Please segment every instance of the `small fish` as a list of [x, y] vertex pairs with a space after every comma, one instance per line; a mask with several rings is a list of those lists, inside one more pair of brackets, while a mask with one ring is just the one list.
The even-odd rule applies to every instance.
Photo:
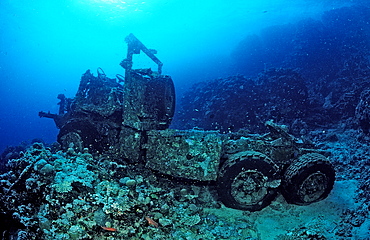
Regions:
[[158, 223], [149, 217], [147, 215], [145, 218], [148, 222], [148, 224], [153, 226], [157, 228], [159, 227]]
[[113, 231], [117, 231], [117, 229], [109, 227], [105, 227], [101, 226], [101, 228], [103, 228], [105, 230], [115, 232]]

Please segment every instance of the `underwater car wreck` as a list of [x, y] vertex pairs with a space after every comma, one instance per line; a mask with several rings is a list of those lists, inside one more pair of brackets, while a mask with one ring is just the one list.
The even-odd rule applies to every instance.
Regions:
[[[335, 179], [335, 171], [327, 157], [327, 153], [289, 134], [286, 127], [267, 120], [266, 125], [271, 132], [262, 135], [246, 133], [242, 131], [223, 134], [216, 131], [205, 131], [197, 129], [187, 130], [169, 129], [175, 110], [175, 88], [170, 76], [162, 75], [162, 62], [154, 55], [156, 51], [146, 47], [131, 33], [126, 39], [128, 46], [127, 57], [120, 64], [125, 70], [125, 76], [117, 75], [115, 79], [108, 78], [102, 70], [98, 68], [98, 76], [94, 76], [89, 70], [82, 76], [77, 95], [72, 99], [66, 98], [63, 94], [59, 94], [60, 104], [59, 114], [40, 112], [39, 116], [53, 119], [60, 130], [57, 139], [63, 150], [73, 149], [77, 152], [83, 152], [86, 147], [94, 153], [115, 155], [127, 162], [153, 170], [153, 174], [160, 174], [180, 179], [205, 182], [214, 182], [217, 186], [219, 199], [226, 207], [251, 211], [258, 211], [269, 205], [280, 191], [288, 203], [300, 205], [307, 205], [325, 199], [332, 190]], [[133, 55], [143, 52], [158, 65], [158, 70], [144, 69], [133, 69]]]

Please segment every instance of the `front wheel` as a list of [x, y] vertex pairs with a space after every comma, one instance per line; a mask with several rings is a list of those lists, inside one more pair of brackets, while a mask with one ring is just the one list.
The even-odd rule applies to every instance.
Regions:
[[258, 211], [269, 205], [275, 198], [277, 194], [277, 189], [280, 184], [280, 180], [278, 177], [278, 168], [276, 164], [264, 154], [253, 151], [246, 151], [231, 155], [221, 168], [218, 180], [218, 194], [220, 199], [227, 207], [244, 210], [253, 211]]
[[82, 152], [83, 148], [84, 148], [83, 141], [80, 135], [76, 132], [69, 132], [59, 137], [59, 141], [63, 150], [66, 151], [67, 151], [68, 148], [72, 148], [77, 152]]
[[299, 205], [307, 205], [325, 199], [331, 191], [333, 187], [335, 179], [335, 171], [332, 165], [326, 157], [317, 153], [308, 153], [303, 155], [296, 161], [291, 164], [286, 171], [283, 178], [282, 189], [282, 193], [288, 203], [291, 203]]
[[101, 151], [102, 148], [100, 144], [101, 142], [101, 136], [96, 129], [96, 125], [91, 124], [88, 119], [73, 119], [68, 122], [61, 128], [59, 133], [57, 137], [57, 141], [61, 144], [62, 149], [66, 151], [69, 148], [73, 148], [77, 152], [81, 152], [84, 148], [88, 148], [91, 150]]

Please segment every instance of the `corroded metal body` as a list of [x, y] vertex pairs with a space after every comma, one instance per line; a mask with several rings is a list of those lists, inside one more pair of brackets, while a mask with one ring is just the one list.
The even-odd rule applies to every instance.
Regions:
[[[276, 197], [279, 187], [282, 185], [283, 193], [290, 202], [303, 205], [323, 199], [328, 195], [332, 188], [335, 176], [333, 168], [325, 156], [325, 152], [314, 149], [312, 144], [306, 143], [289, 134], [286, 127], [270, 121], [265, 122], [270, 133], [262, 134], [250, 134], [245, 131], [223, 134], [216, 131], [190, 130], [179, 130], [169, 129], [174, 114], [175, 102], [175, 90], [171, 77], [161, 74], [162, 63], [154, 55], [154, 51], [147, 48], [131, 34], [126, 39], [128, 46], [127, 58], [120, 63], [126, 70], [124, 85], [121, 78], [109, 79], [100, 68], [97, 78], [88, 71], [82, 76], [79, 88], [75, 98], [67, 99], [63, 96], [58, 96], [61, 101], [59, 114], [40, 112], [40, 117], [53, 118], [59, 130], [58, 141], [64, 149], [73, 148], [78, 151], [88, 148], [99, 154], [114, 155], [113, 159], [120, 159], [124, 162], [144, 166], [164, 175], [189, 180], [217, 182], [220, 199], [226, 206], [241, 209], [253, 211], [259, 210], [266, 206]], [[132, 55], [141, 51], [145, 52], [158, 66], [158, 72], [147, 69], [132, 69]]]

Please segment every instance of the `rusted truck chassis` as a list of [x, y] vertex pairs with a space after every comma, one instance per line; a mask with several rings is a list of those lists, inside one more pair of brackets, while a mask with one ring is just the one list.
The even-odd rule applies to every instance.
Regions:
[[[178, 178], [200, 181], [212, 181], [217, 184], [219, 199], [228, 207], [252, 211], [260, 210], [270, 204], [280, 191], [288, 203], [306, 205], [325, 199], [331, 191], [335, 180], [335, 171], [325, 152], [321, 151], [289, 134], [286, 128], [267, 120], [266, 125], [270, 131], [264, 135], [247, 133], [242, 131], [224, 134], [214, 131], [168, 129], [174, 116], [175, 102], [175, 89], [171, 77], [161, 74], [162, 64], [155, 55], [156, 51], [145, 47], [134, 35], [130, 34], [125, 39], [128, 45], [127, 57], [120, 64], [125, 70], [125, 76], [117, 75], [115, 79], [108, 78], [100, 68], [96, 77], [89, 70], [82, 76], [77, 94], [73, 99], [68, 99], [62, 94], [58, 95], [60, 108], [58, 114], [39, 112], [40, 117], [53, 118], [60, 131], [57, 140], [63, 149], [74, 148], [77, 152], [87, 148], [99, 153], [114, 154], [131, 163], [141, 163], [156, 172]], [[156, 72], [149, 69], [132, 69], [133, 55], [143, 52], [159, 66]]]

